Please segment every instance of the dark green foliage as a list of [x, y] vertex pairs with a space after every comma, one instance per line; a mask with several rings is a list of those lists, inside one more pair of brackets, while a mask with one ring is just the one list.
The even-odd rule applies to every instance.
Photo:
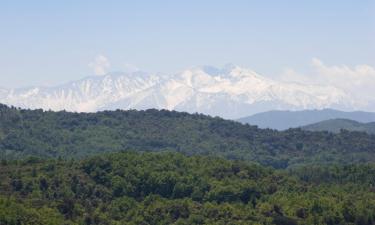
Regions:
[[[48, 157], [79, 158], [100, 153], [126, 150], [131, 149], [137, 151], [176, 151], [191, 155], [195, 154], [221, 156], [230, 159], [237, 159], [254, 161], [264, 165], [280, 168], [294, 167], [300, 165], [310, 164], [375, 162], [375, 136], [359, 132], [351, 132], [343, 131], [337, 134], [325, 132], [312, 132], [295, 129], [280, 132], [268, 129], [259, 129], [255, 126], [245, 125], [232, 121], [201, 115], [162, 110], [131, 111], [107, 111], [95, 113], [82, 113], [56, 112], [37, 110], [23, 110], [0, 105], [0, 158], [15, 159], [31, 156]], [[101, 175], [97, 173], [97, 179], [101, 179]]]
[[[217, 158], [197, 156], [188, 157], [175, 153], [115, 153], [92, 157], [75, 162], [62, 160], [32, 160], [10, 161], [0, 166], [0, 224], [167, 224], [274, 224], [278, 225], [313, 224], [375, 224], [375, 193], [371, 185], [375, 180], [375, 165], [327, 167], [321, 170], [295, 170], [287, 172], [277, 171], [241, 161], [230, 161]], [[327, 173], [331, 175], [322, 179]]]

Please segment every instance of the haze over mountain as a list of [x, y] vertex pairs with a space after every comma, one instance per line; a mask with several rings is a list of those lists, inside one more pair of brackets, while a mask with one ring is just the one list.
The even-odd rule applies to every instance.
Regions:
[[246, 123], [253, 125], [256, 125], [261, 128], [270, 128], [280, 130], [284, 130], [290, 128], [294, 128], [312, 124], [317, 123], [323, 121], [334, 119], [345, 119], [357, 121], [363, 123], [367, 123], [375, 121], [375, 113], [359, 111], [347, 112], [337, 110], [329, 109], [324, 109], [322, 110], [313, 110], [291, 111], [270, 111], [256, 114], [251, 116], [238, 119], [239, 122]]
[[[206, 66], [192, 68], [173, 75], [150, 74], [145, 72], [113, 73], [102, 76], [95, 76], [53, 87], [36, 87], [13, 89], [0, 89], [0, 98], [2, 103], [27, 108], [39, 108], [55, 110], [63, 110], [83, 112], [90, 112], [111, 109], [144, 109], [151, 108], [184, 111], [192, 113], [196, 112], [233, 119], [265, 111], [277, 109], [290, 109], [294, 110], [331, 108], [344, 109], [357, 109], [364, 105], [362, 101], [360, 105], [354, 97], [340, 89], [329, 85], [310, 85], [279, 81], [262, 76], [251, 70], [231, 65], [221, 68], [217, 68]], [[374, 104], [368, 101], [367, 105]]]

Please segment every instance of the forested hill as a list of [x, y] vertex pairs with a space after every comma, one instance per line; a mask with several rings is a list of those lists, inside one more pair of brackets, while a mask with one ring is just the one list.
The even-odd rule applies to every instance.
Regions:
[[88, 158], [83, 160], [48, 160], [32, 159], [17, 161], [1, 161], [0, 166], [0, 224], [58, 225], [62, 224], [71, 225], [77, 224], [88, 225], [116, 225], [120, 224], [139, 225], [158, 225], [173, 224], [177, 225], [226, 224], [246, 225], [250, 224], [269, 225], [300, 225], [320, 224], [339, 225], [343, 224], [370, 225], [375, 224], [375, 194], [373, 186], [375, 179], [375, 165], [357, 165], [308, 169], [299, 169], [288, 174], [243, 162], [198, 156], [189, 157], [174, 153], [148, 153], [140, 154], [127, 152], [107, 154]]
[[371, 162], [375, 161], [375, 136], [359, 132], [343, 132], [336, 134], [325, 132], [315, 132], [292, 129], [283, 132], [267, 129], [260, 129], [255, 126], [245, 125], [236, 122], [198, 114], [190, 114], [164, 110], [128, 111], [107, 111], [95, 113], [85, 113], [57, 112], [37, 110], [24, 110], [0, 105], [0, 154], [2, 158], [22, 158], [27, 156], [80, 158], [98, 153], [128, 150], [143, 151], [176, 151], [191, 155], [196, 154], [222, 156], [231, 159], [240, 159], [258, 162], [264, 165], [270, 165], [276, 168], [284, 168], [309, 163], [348, 163]]

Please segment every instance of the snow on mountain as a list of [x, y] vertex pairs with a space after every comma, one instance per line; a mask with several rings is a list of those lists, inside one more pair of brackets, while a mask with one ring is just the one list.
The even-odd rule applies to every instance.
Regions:
[[83, 112], [90, 112], [108, 109], [141, 109], [154, 108], [203, 113], [228, 118], [237, 118], [264, 111], [279, 109], [319, 109], [326, 108], [351, 109], [359, 107], [354, 99], [341, 90], [331, 86], [301, 85], [303, 84], [281, 82], [264, 77], [250, 70], [231, 65], [221, 69], [205, 66], [192, 68], [170, 76], [151, 74], [142, 72], [124, 73], [114, 73], [103, 76], [90, 77], [55, 87], [37, 87], [17, 89], [0, 89], [0, 98], [2, 103], [27, 108], [39, 108], [55, 110], [63, 110]]

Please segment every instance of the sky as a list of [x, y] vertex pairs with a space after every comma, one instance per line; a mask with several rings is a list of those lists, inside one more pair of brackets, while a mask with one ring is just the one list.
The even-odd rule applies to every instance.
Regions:
[[361, 77], [359, 81], [375, 88], [375, 39], [375, 0], [313, 0], [309, 1], [287, 0], [230, 0], [209, 0], [171, 1], [163, 0], [147, 1], [143, 0], [131, 1], [66, 0], [62, 1], [32, 0], [2, 0], [0, 6], [0, 87], [10, 88], [36, 85], [51, 86], [93, 75], [101, 75], [108, 72], [140, 69], [149, 72], [174, 73], [196, 65], [210, 65], [218, 67], [231, 63], [252, 69], [266, 76], [309, 83], [328, 82], [322, 76], [336, 74], [329, 82], [340, 82], [344, 85], [350, 84], [350, 79]]

